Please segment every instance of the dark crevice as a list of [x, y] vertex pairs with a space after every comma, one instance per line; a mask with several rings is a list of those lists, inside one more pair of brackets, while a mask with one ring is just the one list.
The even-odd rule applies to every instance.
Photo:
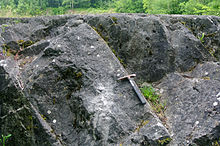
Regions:
[[195, 87], [193, 87], [193, 91], [194, 90], [200, 93], [200, 91]]

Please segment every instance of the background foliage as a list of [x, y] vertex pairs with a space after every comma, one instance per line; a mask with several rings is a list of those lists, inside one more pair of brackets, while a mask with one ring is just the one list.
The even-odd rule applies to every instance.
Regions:
[[180, 14], [203, 15], [215, 15], [220, 16], [220, 0], [0, 0], [0, 16], [10, 17], [11, 16], [27, 16], [48, 15], [52, 15], [72, 13], [101, 13], [105, 12], [110, 13], [114, 12], [129, 13], [137, 13], [160, 14]]

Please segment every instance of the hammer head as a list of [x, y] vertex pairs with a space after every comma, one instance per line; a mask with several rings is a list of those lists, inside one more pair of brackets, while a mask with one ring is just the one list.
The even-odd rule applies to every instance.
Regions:
[[118, 78], [118, 80], [122, 80], [126, 78], [129, 79], [132, 77], [135, 77], [137, 75], [135, 74], [131, 74], [129, 75], [128, 75]]

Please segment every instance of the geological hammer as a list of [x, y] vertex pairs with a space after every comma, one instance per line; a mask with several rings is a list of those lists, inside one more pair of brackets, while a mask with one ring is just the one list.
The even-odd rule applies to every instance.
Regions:
[[135, 77], [137, 75], [135, 74], [132, 74], [128, 75], [118, 78], [118, 80], [128, 79], [131, 85], [138, 96], [138, 97], [142, 104], [146, 104], [146, 100], [144, 96], [142, 94], [140, 90], [132, 77]]

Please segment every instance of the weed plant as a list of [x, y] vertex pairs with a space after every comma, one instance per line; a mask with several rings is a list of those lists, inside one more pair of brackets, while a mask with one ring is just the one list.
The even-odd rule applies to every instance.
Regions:
[[145, 86], [141, 88], [141, 90], [146, 99], [149, 101], [156, 113], [160, 114], [164, 112], [163, 111], [165, 110], [165, 103], [161, 103], [160, 98], [160, 96], [155, 90], [152, 86]]
[[6, 140], [13, 135], [10, 134], [6, 136], [2, 135], [2, 139], [1, 137], [0, 142], [1, 142], [3, 146], [5, 146]]

